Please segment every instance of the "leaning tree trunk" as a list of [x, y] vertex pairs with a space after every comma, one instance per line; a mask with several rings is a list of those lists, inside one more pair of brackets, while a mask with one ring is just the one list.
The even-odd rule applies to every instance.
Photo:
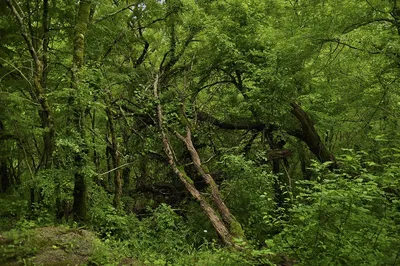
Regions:
[[184, 137], [175, 131], [176, 136], [183, 141], [185, 145], [191, 156], [192, 161], [197, 173], [201, 175], [206, 183], [210, 188], [211, 196], [214, 203], [225, 224], [229, 229], [230, 234], [234, 237], [239, 238], [244, 238], [244, 233], [240, 224], [234, 217], [231, 213], [229, 209], [225, 204], [223, 200], [217, 185], [214, 180], [206, 166], [202, 165], [200, 157], [196, 149], [193, 144], [191, 136], [191, 131], [189, 126], [186, 126], [186, 133], [187, 131], [186, 137]]
[[[169, 165], [170, 165], [173, 171], [179, 179], [184, 185], [187, 190], [192, 196], [197, 202], [198, 200], [200, 206], [209, 219], [222, 241], [228, 246], [236, 246], [233, 241], [233, 237], [228, 229], [224, 223], [217, 214], [217, 213], [195, 187], [192, 180], [187, 176], [185, 172], [176, 165], [171, 145], [166, 133], [166, 131], [163, 124], [164, 122], [161, 103], [157, 103], [157, 110], [158, 126], [160, 131], [163, 144], [164, 151], [167, 156]], [[153, 86], [153, 90], [155, 98], [159, 100], [158, 90], [159, 80], [159, 76], [157, 75]]]
[[[89, 21], [91, 2], [90, 0], [81, 0], [79, 4], [75, 27], [73, 45], [73, 55], [72, 78], [72, 88], [74, 89], [75, 93], [71, 100], [73, 108], [73, 122], [76, 132], [80, 135], [80, 139], [83, 143], [85, 142], [84, 133], [84, 111], [82, 106], [77, 103], [80, 87], [80, 81], [79, 74], [84, 62], [84, 40]], [[85, 162], [84, 154], [86, 149], [85, 144], [80, 151], [76, 152], [74, 156], [75, 175], [74, 176], [74, 191], [73, 195], [74, 199], [73, 208], [74, 218], [77, 220], [85, 220], [87, 215], [87, 186], [83, 169]]]
[[333, 169], [337, 168], [337, 163], [335, 158], [322, 141], [317, 131], [316, 130], [312, 121], [308, 114], [297, 104], [293, 102], [291, 104], [292, 108], [291, 113], [296, 117], [300, 124], [302, 132], [296, 136], [306, 143], [312, 153], [317, 157], [319, 161], [324, 162], [328, 162], [328, 161], [332, 162], [329, 169]]

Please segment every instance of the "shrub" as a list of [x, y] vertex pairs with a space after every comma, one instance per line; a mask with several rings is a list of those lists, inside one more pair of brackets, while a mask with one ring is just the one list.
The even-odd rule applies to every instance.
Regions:
[[[398, 261], [398, 249], [400, 245], [399, 224], [394, 221], [400, 217], [398, 211], [399, 203], [389, 199], [384, 186], [380, 182], [386, 171], [380, 172], [378, 176], [373, 173], [373, 169], [367, 167], [375, 164], [364, 160], [360, 153], [351, 152], [341, 157], [340, 162], [343, 168], [333, 173], [327, 170], [327, 164], [322, 165], [317, 163], [313, 164], [313, 170], [318, 177], [318, 181], [304, 181], [298, 182], [299, 192], [293, 205], [289, 210], [290, 218], [283, 231], [275, 238], [273, 243], [275, 251], [287, 254], [299, 261], [301, 265], [395, 265]], [[396, 170], [400, 173], [400, 167]]]

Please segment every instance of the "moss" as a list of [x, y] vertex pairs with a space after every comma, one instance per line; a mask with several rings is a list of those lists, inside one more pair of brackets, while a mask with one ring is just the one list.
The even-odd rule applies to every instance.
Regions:
[[23, 261], [29, 265], [80, 265], [86, 263], [93, 250], [93, 243], [96, 239], [93, 233], [85, 230], [72, 229], [67, 227], [45, 227], [41, 228], [20, 231], [11, 231], [8, 237], [4, 243], [8, 243], [12, 240], [12, 244], [5, 245], [0, 245], [0, 265], [7, 263], [6, 265], [13, 265], [10, 263], [17, 263], [14, 265], [20, 265]]
[[201, 166], [203, 170], [206, 174], [209, 174], [210, 172], [207, 166], [205, 165], [201, 165]]
[[192, 179], [187, 175], [184, 169], [184, 166], [179, 166], [177, 167], [179, 171], [180, 171], [182, 175], [185, 179], [186, 181], [192, 185], [194, 185], [194, 183]]
[[242, 228], [241, 224], [235, 220], [233, 220], [230, 225], [230, 231], [233, 237], [238, 238], [244, 238], [244, 230]]

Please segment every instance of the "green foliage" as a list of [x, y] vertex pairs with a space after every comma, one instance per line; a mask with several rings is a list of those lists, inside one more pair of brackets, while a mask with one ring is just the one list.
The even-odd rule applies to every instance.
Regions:
[[21, 199], [20, 195], [16, 194], [9, 195], [0, 195], [0, 232], [9, 230], [16, 226], [16, 223], [20, 220], [24, 218], [27, 213], [28, 202], [24, 199]]
[[[399, 234], [400, 149], [398, 144], [400, 124], [399, 60], [400, 50], [399, 4], [394, 1], [323, 0], [279, 1], [251, 0], [197, 1], [193, 0], [93, 1], [90, 12], [86, 1], [61, 1], [7, 1], [0, 4], [0, 230], [17, 229], [12, 233], [17, 241], [28, 237], [32, 227], [49, 225], [72, 218], [100, 235], [88, 263], [96, 265], [117, 265], [123, 258], [147, 265], [268, 265], [272, 256], [292, 259], [304, 265], [395, 265]], [[221, 188], [224, 200], [244, 229], [246, 238], [238, 240], [247, 250], [241, 254], [218, 246], [218, 237], [209, 220], [173, 173], [166, 160], [155, 113], [155, 104], [162, 104], [164, 124], [175, 161], [183, 169], [191, 168], [193, 161], [181, 142], [174, 137], [173, 130], [183, 133], [186, 125], [192, 127], [193, 141], [204, 167], [208, 167]], [[311, 165], [313, 174], [308, 175], [312, 153], [317, 156], [322, 142], [338, 160], [339, 169], [331, 171], [328, 163]], [[290, 104], [296, 102], [310, 117], [319, 136], [309, 136], [291, 111]], [[122, 173], [123, 184], [120, 210], [113, 207], [118, 170]], [[88, 204], [88, 221], [79, 221], [77, 207], [72, 211], [73, 201]], [[90, 18], [88, 30], [82, 30], [77, 7], [83, 3]], [[12, 253], [20, 247], [22, 257], [33, 255], [35, 250], [15, 244], [4, 252]], [[198, 181], [200, 177], [188, 170], [186, 178], [203, 193], [208, 193]], [[271, 161], [285, 165], [285, 172], [270, 174]], [[280, 188], [286, 199], [282, 207], [275, 200]], [[137, 205], [147, 207], [146, 214], [134, 215]], [[84, 41], [74, 55], [73, 44], [78, 39]], [[153, 89], [157, 75], [159, 99], [155, 99]], [[286, 158], [267, 158], [273, 151]], [[72, 67], [78, 62], [83, 64], [78, 71]], [[9, 5], [15, 5], [16, 16]], [[76, 29], [85, 34], [76, 36]], [[279, 188], [273, 184], [279, 178]]]
[[88, 260], [88, 265], [97, 265], [102, 266], [100, 265], [115, 266], [120, 265], [121, 261], [125, 258], [129, 257], [130, 252], [128, 248], [129, 247], [127, 242], [113, 241], [110, 240], [104, 241], [97, 239], [93, 243], [93, 251]]
[[109, 236], [114, 235], [119, 238], [126, 237], [130, 229], [134, 229], [130, 227], [132, 223], [129, 223], [130, 216], [124, 216], [115, 209], [112, 205], [112, 197], [103, 189], [92, 183], [89, 190], [89, 196], [91, 205], [89, 209], [89, 224], [91, 229], [98, 232], [103, 236]]
[[257, 167], [254, 162], [247, 160], [242, 156], [230, 155], [223, 156], [220, 165], [223, 170], [225, 180], [222, 185], [222, 191], [226, 200], [227, 204], [243, 227], [247, 238], [263, 242], [273, 228], [266, 227], [263, 221], [264, 215], [271, 212], [275, 207], [273, 201], [267, 199], [273, 197], [272, 187], [274, 176], [270, 174], [267, 168]]
[[398, 253], [397, 249], [399, 245], [398, 222], [399, 217], [397, 200], [392, 201], [380, 182], [380, 174], [376, 175], [367, 167], [373, 163], [360, 160], [360, 156], [356, 153], [351, 153], [342, 157], [341, 164], [343, 168], [333, 173], [326, 170], [326, 165], [314, 164], [313, 169], [319, 181], [299, 181], [297, 187], [299, 192], [290, 210], [290, 219], [285, 225], [284, 229], [274, 240], [274, 251], [287, 254], [299, 261], [301, 265], [393, 265], [397, 259]]
[[40, 190], [41, 196], [41, 203], [48, 207], [50, 209], [54, 209], [57, 201], [72, 201], [71, 193], [73, 190], [72, 182], [73, 178], [70, 171], [65, 170], [61, 169], [53, 169], [49, 170], [44, 170], [38, 173], [37, 177], [36, 185]]
[[[10, 260], [22, 261], [25, 258], [34, 255], [36, 251], [37, 247], [33, 246], [31, 241], [33, 234], [31, 230], [35, 223], [23, 221], [25, 222], [19, 224], [19, 226], [5, 235], [5, 243], [1, 243], [0, 248], [0, 264]], [[26, 245], [25, 241], [29, 243]]]

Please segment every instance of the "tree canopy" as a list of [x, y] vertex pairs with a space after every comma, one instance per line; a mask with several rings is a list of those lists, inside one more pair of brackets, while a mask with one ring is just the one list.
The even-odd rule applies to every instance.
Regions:
[[[397, 265], [400, 261], [400, 204], [400, 107], [400, 2], [393, 0], [202, 0], [91, 1], [5, 0], [0, 3], [0, 220], [0, 232], [26, 233], [33, 227], [58, 226], [81, 226], [96, 233], [101, 239], [105, 256], [91, 256], [91, 263], [98, 265], [116, 265], [129, 257], [144, 265], [217, 265], [221, 259], [229, 265]], [[2, 243], [0, 233], [0, 261], [22, 260], [17, 248], [11, 250]]]

